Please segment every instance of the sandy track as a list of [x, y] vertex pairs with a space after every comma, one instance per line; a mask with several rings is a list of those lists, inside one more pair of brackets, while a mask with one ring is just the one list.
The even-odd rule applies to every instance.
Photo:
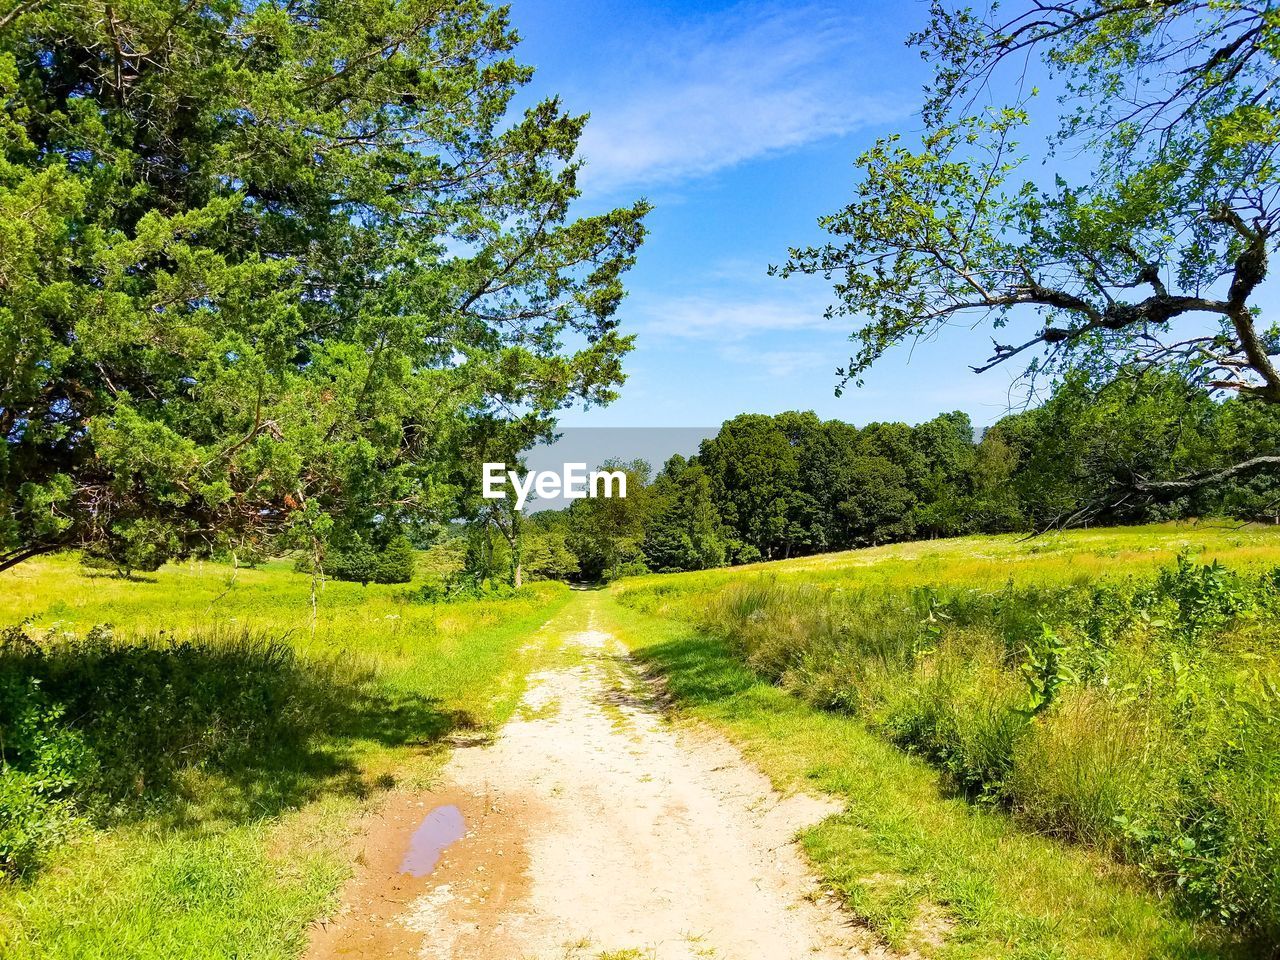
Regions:
[[[829, 803], [801, 795], [783, 798], [722, 739], [672, 730], [654, 708], [615, 638], [590, 628], [567, 638], [566, 666], [535, 674], [519, 710], [492, 745], [458, 748], [443, 773], [447, 789], [424, 800], [403, 798], [375, 831], [377, 847], [396, 847], [366, 857], [367, 868], [348, 893], [345, 917], [318, 939], [312, 957], [417, 957], [423, 960], [560, 960], [603, 956], [663, 960], [790, 960], [858, 957], [857, 938], [830, 902], [821, 898], [792, 839], [799, 829], [833, 812]], [[422, 813], [436, 803], [456, 803], [467, 818], [468, 835], [448, 849], [435, 873], [419, 882], [394, 875], [397, 856]]]

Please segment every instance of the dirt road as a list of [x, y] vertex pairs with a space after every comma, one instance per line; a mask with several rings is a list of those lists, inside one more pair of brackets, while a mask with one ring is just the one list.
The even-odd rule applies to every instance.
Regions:
[[[723, 740], [708, 734], [674, 729], [661, 716], [618, 640], [597, 628], [590, 594], [574, 598], [586, 626], [556, 639], [557, 650], [547, 668], [532, 675], [521, 707], [493, 743], [459, 746], [445, 770], [443, 789], [428, 796], [401, 796], [367, 832], [360, 875], [349, 885], [342, 914], [316, 934], [312, 960], [344, 957], [437, 960], [558, 960], [584, 958], [679, 960], [788, 960], [856, 957], [855, 937], [834, 906], [820, 897], [792, 839], [799, 829], [832, 813], [830, 804], [809, 796], [782, 797]], [[466, 836], [446, 847], [433, 871], [417, 879], [400, 872], [414, 831], [433, 810], [436, 824], [463, 815]]]

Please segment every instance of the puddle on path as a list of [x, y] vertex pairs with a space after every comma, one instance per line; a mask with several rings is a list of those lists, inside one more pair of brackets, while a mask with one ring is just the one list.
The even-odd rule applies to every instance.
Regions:
[[451, 804], [435, 808], [427, 815], [411, 837], [408, 849], [400, 865], [399, 872], [416, 877], [426, 876], [434, 870], [444, 850], [465, 835], [466, 827], [464, 818], [457, 806]]

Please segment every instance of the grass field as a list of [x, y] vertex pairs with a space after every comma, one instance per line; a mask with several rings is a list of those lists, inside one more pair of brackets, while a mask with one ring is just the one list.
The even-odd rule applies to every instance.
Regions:
[[809, 780], [849, 802], [847, 813], [813, 830], [805, 840], [816, 865], [854, 913], [889, 943], [943, 956], [1124, 957], [1271, 956], [1280, 931], [1280, 659], [1274, 639], [1280, 611], [1273, 569], [1280, 564], [1280, 535], [1268, 530], [1173, 525], [1070, 533], [1032, 540], [995, 536], [910, 544], [729, 570], [629, 579], [613, 587], [618, 627], [690, 714], [722, 726], [781, 783]]
[[538, 583], [509, 598], [434, 604], [413, 601], [414, 588], [326, 583], [312, 613], [310, 580], [279, 561], [254, 570], [200, 562], [172, 565], [136, 582], [91, 573], [70, 556], [31, 562], [0, 577], [0, 625], [28, 622], [0, 639], [0, 709], [18, 722], [5, 736], [5, 761], [31, 754], [3, 777], [0, 854], [27, 851], [19, 875], [0, 886], [0, 956], [7, 958], [291, 958], [300, 955], [309, 921], [327, 911], [350, 866], [349, 837], [357, 816], [390, 790], [433, 783], [453, 732], [492, 728], [512, 713], [529, 670], [557, 654], [528, 640], [553, 615], [577, 624], [593, 609], [664, 683], [680, 713], [724, 730], [781, 786], [810, 786], [842, 799], [846, 809], [802, 837], [816, 868], [855, 916], [888, 945], [927, 956], [1047, 958], [1268, 957], [1273, 951], [1280, 886], [1280, 664], [1274, 639], [1280, 620], [1280, 533], [1205, 524], [1074, 532], [1029, 540], [999, 536], [916, 543], [726, 570], [627, 579], [598, 594]]
[[[0, 578], [0, 625], [31, 619], [30, 632], [60, 651], [41, 666], [50, 678], [104, 690], [91, 703], [96, 726], [112, 733], [90, 741], [90, 758], [106, 758], [95, 769], [93, 803], [81, 803], [59, 822], [60, 833], [38, 863], [0, 889], [0, 954], [7, 958], [285, 958], [299, 955], [308, 922], [329, 906], [351, 863], [346, 845], [355, 816], [386, 790], [429, 783], [446, 755], [443, 739], [459, 728], [493, 728], [515, 708], [532, 653], [521, 651], [531, 632], [563, 606], [570, 593], [562, 584], [537, 584], [510, 598], [435, 605], [410, 602], [406, 588], [325, 583], [313, 623], [309, 580], [279, 561], [254, 570], [198, 563], [167, 566], [139, 583], [96, 575], [68, 556], [27, 563]], [[115, 638], [61, 649], [61, 634], [80, 636], [99, 624], [111, 624]], [[148, 771], [135, 796], [102, 771], [105, 766]]]

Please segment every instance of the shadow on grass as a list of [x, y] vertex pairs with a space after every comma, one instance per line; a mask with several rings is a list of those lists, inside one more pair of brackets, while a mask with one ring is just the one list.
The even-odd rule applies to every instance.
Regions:
[[361, 771], [361, 756], [379, 747], [434, 750], [455, 731], [475, 729], [472, 718], [433, 699], [381, 685], [371, 671], [340, 660], [301, 660], [286, 642], [245, 633], [211, 633], [181, 641], [165, 635], [120, 641], [101, 631], [77, 638], [51, 634], [34, 638], [13, 628], [0, 633], [0, 771], [13, 786], [0, 795], [0, 869], [20, 874], [38, 862], [43, 851], [59, 840], [69, 813], [99, 825], [147, 820], [175, 829], [250, 821], [275, 814], [330, 793], [362, 796], [393, 783], [389, 776], [367, 779]]
[[714, 705], [740, 698], [762, 683], [761, 678], [735, 657], [723, 641], [690, 630], [670, 640], [634, 652], [634, 658], [648, 674], [661, 682], [668, 699], [694, 706]]

